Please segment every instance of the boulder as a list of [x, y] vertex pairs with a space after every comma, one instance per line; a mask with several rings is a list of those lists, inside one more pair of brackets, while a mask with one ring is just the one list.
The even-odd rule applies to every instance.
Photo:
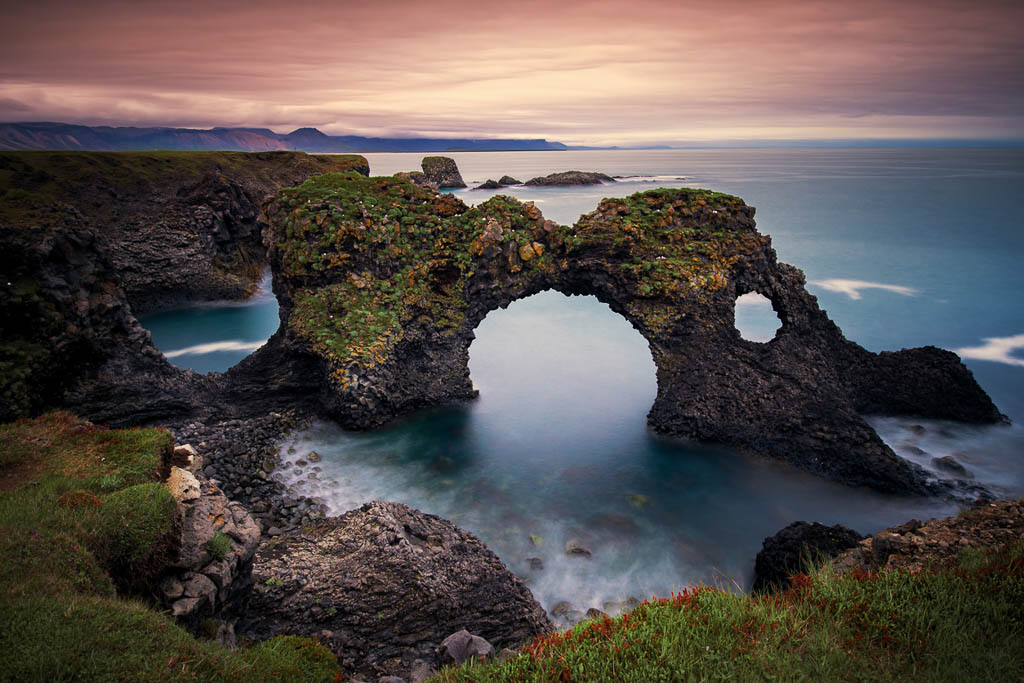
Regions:
[[180, 502], [192, 501], [200, 497], [201, 494], [199, 482], [193, 474], [187, 470], [176, 466], [172, 466], [169, 476], [165, 484], [173, 497]]
[[451, 157], [435, 156], [423, 157], [421, 164], [424, 175], [427, 181], [435, 184], [438, 188], [443, 189], [466, 188], [466, 184], [463, 180], [455, 161]]
[[753, 591], [769, 591], [774, 588], [783, 589], [788, 587], [790, 575], [806, 571], [808, 559], [812, 562], [835, 557], [845, 550], [857, 546], [863, 536], [857, 532], [842, 525], [826, 526], [821, 524], [798, 521], [789, 525], [774, 535], [764, 540], [762, 550], [756, 555]]
[[313, 636], [325, 629], [334, 633], [329, 647], [344, 660], [352, 660], [359, 671], [369, 671], [400, 658], [410, 668], [414, 659], [431, 659], [445, 637], [464, 628], [499, 647], [516, 646], [551, 629], [550, 621], [524, 584], [478, 539], [443, 519], [397, 503], [373, 502], [343, 515], [318, 522], [301, 535], [283, 535], [273, 547], [263, 546], [257, 553], [254, 570], [256, 586], [239, 632], [260, 639], [283, 633]]
[[584, 557], [589, 559], [592, 555], [590, 548], [586, 546], [582, 540], [576, 539], [569, 539], [565, 545], [565, 551], [567, 555], [580, 557]]
[[503, 186], [518, 185], [522, 184], [521, 182], [514, 178], [508, 175], [504, 175], [499, 179], [498, 183]]
[[961, 478], [972, 478], [973, 476], [964, 466], [951, 455], [937, 457], [932, 459], [932, 465], [941, 470]]
[[494, 653], [494, 647], [485, 639], [470, 633], [463, 629], [446, 637], [436, 651], [438, 666], [458, 666], [472, 658], [480, 661], [491, 657]]

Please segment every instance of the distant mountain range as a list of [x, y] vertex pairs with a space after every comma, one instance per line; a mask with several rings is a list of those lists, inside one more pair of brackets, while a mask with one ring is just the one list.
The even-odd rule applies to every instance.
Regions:
[[90, 126], [45, 122], [0, 123], [0, 149], [29, 150], [224, 150], [247, 151], [290, 150], [320, 153], [339, 152], [427, 152], [569, 150], [565, 144], [539, 139], [390, 138], [370, 138], [358, 136], [329, 136], [314, 128], [300, 128], [284, 135], [263, 128], [225, 128], [199, 129], [156, 127], [150, 128], [128, 127]]

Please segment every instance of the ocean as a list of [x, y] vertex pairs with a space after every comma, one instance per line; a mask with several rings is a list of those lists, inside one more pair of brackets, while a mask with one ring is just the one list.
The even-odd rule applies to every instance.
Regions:
[[[645, 417], [656, 392], [654, 365], [645, 341], [627, 322], [595, 299], [545, 292], [490, 314], [477, 328], [469, 368], [481, 398], [470, 404], [420, 413], [370, 433], [349, 433], [325, 423], [291, 436], [283, 449], [289, 467], [278, 473], [295, 492], [322, 497], [335, 514], [374, 499], [396, 500], [452, 520], [482, 538], [531, 588], [545, 607], [566, 599], [580, 609], [603, 608], [629, 597], [661, 596], [699, 582], [745, 590], [752, 578], [753, 559], [763, 539], [795, 519], [844, 524], [867, 534], [907, 519], [954, 515], [957, 506], [940, 501], [894, 497], [829, 483], [776, 462], [709, 445], [664, 439], [646, 430]], [[977, 426], [877, 416], [870, 421], [897, 453], [931, 469], [933, 458], [952, 454], [983, 484], [1002, 496], [1024, 496], [1024, 311], [1017, 298], [1024, 292], [1024, 219], [1016, 201], [1024, 196], [1024, 150], [1009, 148], [853, 148], [451, 153], [470, 186], [508, 174], [520, 180], [563, 170], [598, 171], [623, 178], [611, 185], [569, 188], [507, 188], [500, 191], [534, 203], [552, 220], [569, 224], [604, 198], [660, 187], [696, 186], [736, 194], [757, 208], [758, 230], [771, 236], [779, 259], [801, 268], [820, 304], [850, 339], [874, 351], [929, 345], [956, 350], [1013, 425]], [[204, 372], [225, 370], [259, 345], [277, 328], [276, 301], [265, 291], [252, 302], [196, 307], [157, 314], [142, 321], [172, 363]], [[778, 322], [765, 302], [743, 300], [737, 306], [737, 325], [748, 339], [770, 339]], [[374, 176], [419, 169], [420, 154], [367, 154]], [[582, 541], [593, 552], [590, 560], [565, 555], [568, 540]], [[480, 203], [498, 191], [456, 191], [468, 204]], [[323, 457], [316, 465], [301, 459], [313, 449]]]

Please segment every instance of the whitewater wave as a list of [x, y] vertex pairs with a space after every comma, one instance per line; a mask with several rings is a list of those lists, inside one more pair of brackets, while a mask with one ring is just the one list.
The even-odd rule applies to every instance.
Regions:
[[1024, 366], [1024, 359], [1015, 357], [1010, 354], [1019, 349], [1024, 349], [1024, 333], [1012, 336], [983, 338], [984, 345], [961, 348], [952, 350], [963, 358], [992, 361], [1018, 366]]
[[615, 181], [642, 182], [648, 183], [663, 182], [682, 181], [693, 180], [693, 177], [689, 176], [667, 175], [634, 175], [632, 176], [615, 176]]
[[858, 300], [862, 298], [861, 290], [868, 289], [878, 289], [906, 296], [916, 296], [920, 291], [907, 286], [850, 279], [833, 278], [829, 279], [812, 281], [809, 284], [818, 286], [829, 291], [845, 294], [852, 300]]
[[164, 356], [169, 359], [187, 355], [199, 355], [227, 351], [241, 351], [252, 352], [264, 345], [267, 340], [262, 340], [253, 342], [249, 342], [238, 340], [227, 340], [225, 341], [215, 342], [196, 345], [180, 349], [165, 352]]

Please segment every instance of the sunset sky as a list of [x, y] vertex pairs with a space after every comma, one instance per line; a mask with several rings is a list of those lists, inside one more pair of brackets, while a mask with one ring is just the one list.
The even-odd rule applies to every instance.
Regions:
[[120, 0], [6, 2], [0, 32], [0, 121], [60, 121], [93, 125], [260, 126], [283, 132], [312, 125], [328, 133], [399, 136], [541, 137], [573, 144], [597, 145], [848, 138], [1024, 138], [1024, 1], [995, 2], [870, 0], [798, 2], [792, 0], [667, 2], [644, 0], [606, 2], [401, 0], [310, 2], [208, 1], [147, 2]]

